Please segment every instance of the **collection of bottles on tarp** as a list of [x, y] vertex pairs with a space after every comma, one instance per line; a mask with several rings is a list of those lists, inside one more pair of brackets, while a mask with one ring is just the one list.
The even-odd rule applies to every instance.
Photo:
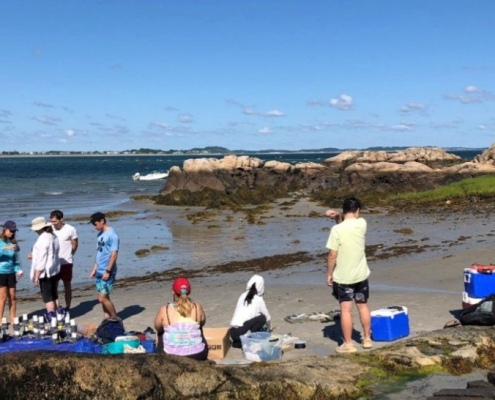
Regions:
[[[33, 315], [29, 320], [27, 314], [23, 314], [22, 318], [15, 317], [13, 326], [14, 330], [14, 336], [15, 340], [21, 340], [25, 336], [31, 338], [42, 339], [50, 336], [53, 344], [64, 342], [76, 342], [77, 338], [77, 327], [75, 319], [70, 319], [70, 313], [66, 311], [65, 315], [59, 313], [49, 322], [42, 316]], [[8, 332], [9, 324], [6, 317], [3, 317], [1, 327], [1, 338], [8, 337]]]

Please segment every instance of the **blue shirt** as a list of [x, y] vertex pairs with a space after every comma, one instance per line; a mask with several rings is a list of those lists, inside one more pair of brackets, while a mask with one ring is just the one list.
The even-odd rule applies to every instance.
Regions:
[[[110, 259], [112, 252], [119, 250], [119, 238], [117, 234], [113, 228], [109, 227], [106, 231], [102, 231], [98, 233], [97, 238], [97, 247], [96, 262], [97, 266], [96, 275], [103, 275], [108, 267], [108, 263]], [[117, 263], [115, 263], [112, 268], [112, 274], [115, 274], [117, 271]]]
[[8, 240], [4, 242], [0, 237], [0, 274], [8, 274], [21, 271], [18, 253], [13, 250], [4, 250], [4, 247], [10, 246], [12, 243]]

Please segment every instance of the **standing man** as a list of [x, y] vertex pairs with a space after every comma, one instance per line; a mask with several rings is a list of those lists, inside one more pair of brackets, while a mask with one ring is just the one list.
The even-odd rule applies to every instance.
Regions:
[[97, 252], [95, 262], [92, 270], [90, 274], [90, 278], [96, 278], [96, 289], [98, 293], [98, 300], [102, 305], [105, 318], [117, 318], [116, 308], [110, 298], [110, 294], [112, 290], [117, 271], [117, 261], [119, 246], [119, 238], [115, 230], [108, 225], [104, 214], [100, 212], [96, 212], [90, 218], [90, 222], [98, 232], [97, 239]]
[[356, 304], [363, 329], [362, 347], [368, 349], [373, 347], [370, 334], [370, 312], [367, 302], [369, 295], [368, 277], [370, 273], [365, 254], [365, 238], [367, 227], [366, 221], [359, 217], [361, 205], [358, 199], [352, 197], [344, 200], [342, 217], [337, 211], [331, 210], [326, 211], [327, 216], [334, 219], [337, 224], [332, 229], [326, 246], [329, 250], [327, 266], [327, 284], [333, 288], [333, 296], [339, 301], [341, 313], [341, 326], [345, 343], [335, 349], [337, 353], [353, 353], [357, 351], [352, 341], [352, 332], [353, 328], [352, 315], [353, 300]]
[[[63, 221], [64, 215], [60, 210], [55, 210], [50, 213], [50, 221], [54, 229], [53, 233], [57, 236], [60, 246], [59, 255], [60, 265], [61, 263], [60, 277], [63, 282], [65, 293], [65, 299], [66, 307], [65, 311], [70, 312], [72, 295], [71, 283], [73, 274], [73, 257], [78, 247], [78, 238], [76, 229]], [[63, 309], [61, 310], [59, 300], [57, 300], [57, 307], [59, 312], [63, 313]]]

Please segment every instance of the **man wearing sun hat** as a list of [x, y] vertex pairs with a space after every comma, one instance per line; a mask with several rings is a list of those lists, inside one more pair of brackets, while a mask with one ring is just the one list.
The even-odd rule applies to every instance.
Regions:
[[110, 298], [110, 294], [113, 289], [113, 286], [117, 272], [117, 261], [119, 246], [119, 238], [115, 230], [108, 225], [104, 214], [99, 211], [91, 215], [89, 223], [91, 223], [98, 232], [97, 239], [97, 252], [93, 268], [90, 274], [90, 278], [96, 278], [96, 289], [98, 293], [98, 299], [103, 308], [105, 318], [117, 318], [117, 313], [114, 305]]

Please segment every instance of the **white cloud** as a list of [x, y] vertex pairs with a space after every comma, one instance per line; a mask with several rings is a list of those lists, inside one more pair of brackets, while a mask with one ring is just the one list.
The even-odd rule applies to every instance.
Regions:
[[247, 115], [258, 115], [258, 112], [255, 110], [251, 108], [247, 107], [245, 107], [243, 111], [244, 114]]
[[346, 94], [341, 94], [338, 98], [329, 100], [330, 106], [342, 110], [346, 111], [352, 109], [353, 105], [353, 98], [350, 96]]
[[480, 93], [484, 92], [484, 90], [475, 86], [470, 85], [465, 88], [465, 93]]
[[42, 116], [44, 117], [34, 117], [33, 119], [43, 124], [48, 125], [54, 126], [58, 124], [56, 123], [61, 121], [61, 119], [56, 117]]
[[263, 116], [268, 117], [282, 117], [286, 115], [285, 113], [279, 110], [270, 110], [272, 111], [265, 112], [263, 115]]
[[180, 114], [178, 117], [179, 122], [184, 123], [192, 123], [193, 121], [193, 116], [185, 113], [186, 114]]
[[258, 134], [263, 135], [268, 135], [273, 133], [273, 132], [270, 128], [266, 127], [263, 128], [258, 131]]
[[411, 127], [407, 125], [401, 124], [397, 124], [399, 125], [395, 125], [391, 126], [391, 130], [396, 131], [404, 132], [405, 131], [410, 131], [411, 129]]
[[408, 103], [402, 106], [401, 105], [400, 111], [404, 113], [408, 113], [414, 111], [418, 111], [422, 112], [427, 110], [427, 108], [424, 104], [420, 103]]
[[349, 95], [345, 94], [341, 94], [338, 98], [333, 98], [328, 101], [316, 99], [310, 100], [307, 104], [311, 106], [328, 106], [336, 108], [345, 111], [352, 109], [354, 103], [353, 98]]
[[443, 96], [444, 99], [451, 100], [455, 100], [460, 102], [463, 104], [467, 104], [482, 103], [486, 101], [494, 101], [494, 95], [482, 88], [471, 85], [465, 87], [463, 95], [451, 94], [447, 94]]
[[74, 130], [70, 129], [69, 129], [65, 131], [66, 136], [68, 137], [72, 137], [77, 133]]
[[476, 127], [480, 130], [486, 130], [486, 126], [482, 124], [481, 124]]

